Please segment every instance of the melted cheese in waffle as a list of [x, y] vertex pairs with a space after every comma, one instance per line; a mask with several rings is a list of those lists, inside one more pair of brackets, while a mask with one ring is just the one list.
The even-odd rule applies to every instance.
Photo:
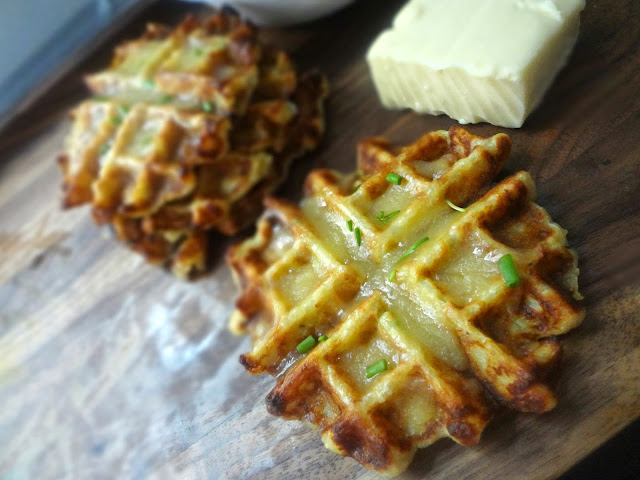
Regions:
[[[584, 315], [578, 304], [576, 255], [566, 247], [565, 232], [534, 202], [535, 190], [530, 176], [522, 171], [488, 189], [510, 153], [510, 141], [505, 134], [482, 140], [455, 126], [448, 132], [433, 132], [398, 152], [380, 139], [365, 141], [359, 147], [360, 174], [346, 175], [324, 170], [310, 173], [305, 186], [306, 195], [299, 207], [270, 199], [255, 236], [232, 248], [227, 257], [242, 291], [230, 323], [233, 331], [252, 334], [254, 347], [240, 359], [250, 372], [280, 374], [275, 388], [267, 397], [269, 412], [289, 418], [307, 419], [319, 428], [326, 446], [386, 474], [398, 474], [408, 465], [416, 449], [445, 436], [465, 445], [475, 444], [491, 415], [491, 397], [516, 410], [542, 413], [554, 407], [556, 399], [546, 380], [561, 353], [557, 336], [578, 325]], [[512, 255], [522, 283], [511, 289], [504, 280], [498, 262], [507, 253]], [[308, 337], [329, 337], [301, 355], [296, 348]], [[386, 368], [374, 376], [367, 375], [367, 368], [384, 359]]]

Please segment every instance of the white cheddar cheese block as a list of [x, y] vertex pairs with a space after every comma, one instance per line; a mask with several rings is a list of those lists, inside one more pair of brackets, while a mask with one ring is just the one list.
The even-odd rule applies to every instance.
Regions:
[[557, 73], [565, 63], [577, 39], [581, 11], [585, 5], [585, 0], [411, 0], [396, 16], [392, 28], [381, 33], [368, 52], [367, 58], [377, 90], [383, 104], [390, 108], [410, 108], [418, 112], [437, 115], [444, 113], [464, 124], [485, 121], [502, 127], [520, 127], [530, 112], [538, 105]]

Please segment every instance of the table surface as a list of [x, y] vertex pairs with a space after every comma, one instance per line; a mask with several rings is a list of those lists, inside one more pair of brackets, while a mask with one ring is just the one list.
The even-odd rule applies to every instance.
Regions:
[[[252, 377], [238, 364], [238, 355], [249, 350], [249, 339], [233, 337], [225, 327], [236, 291], [223, 258], [226, 248], [241, 237], [215, 239], [212, 272], [196, 282], [184, 282], [144, 262], [92, 224], [87, 208], [60, 211], [60, 174], [54, 161], [70, 124], [66, 111], [85, 95], [80, 74], [105, 66], [115, 43], [138, 34], [147, 20], [177, 23], [189, 7], [162, 2], [144, 12], [56, 86], [40, 102], [12, 123], [0, 136], [0, 400], [0, 473], [3, 479], [42, 478], [183, 478], [354, 479], [377, 478], [376, 474], [325, 449], [316, 433], [303, 424], [270, 417], [263, 402], [274, 381], [270, 376]], [[484, 124], [469, 126], [470, 132], [487, 136], [506, 130], [514, 145], [504, 173], [528, 169], [538, 186], [538, 201], [569, 234], [570, 244], [579, 254], [581, 288], [588, 313], [582, 326], [564, 337], [564, 357], [556, 409], [542, 416], [506, 413], [491, 424], [478, 445], [468, 449], [445, 439], [419, 452], [403, 478], [556, 478], [640, 416], [640, 194], [640, 3], [635, 0], [590, 1], [582, 15], [581, 35], [572, 56], [539, 107], [520, 130], [507, 130]], [[445, 116], [433, 117], [382, 109], [378, 101], [363, 57], [368, 46], [402, 4], [397, 0], [363, 0], [330, 18], [300, 27], [265, 32], [265, 38], [289, 51], [302, 69], [317, 66], [327, 73], [332, 86], [326, 139], [319, 150], [296, 164], [280, 196], [296, 200], [304, 177], [314, 166], [353, 170], [355, 142], [366, 136], [381, 135], [405, 144], [427, 131], [447, 128], [454, 122]]]

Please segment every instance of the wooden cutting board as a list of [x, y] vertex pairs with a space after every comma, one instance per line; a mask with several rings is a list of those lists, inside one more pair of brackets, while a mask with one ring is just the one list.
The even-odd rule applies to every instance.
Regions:
[[[249, 339], [232, 337], [225, 326], [236, 293], [222, 255], [233, 239], [216, 238], [212, 273], [189, 284], [145, 263], [92, 224], [87, 209], [64, 212], [59, 209], [61, 177], [54, 160], [70, 124], [65, 112], [84, 95], [80, 74], [106, 65], [114, 45], [123, 38], [138, 35], [145, 20], [177, 22], [188, 7], [164, 3], [151, 8], [70, 75], [4, 132], [0, 139], [0, 401], [0, 471], [3, 479], [44, 478], [179, 478], [354, 479], [377, 478], [376, 474], [325, 449], [316, 433], [304, 425], [268, 416], [263, 399], [274, 383], [272, 377], [252, 377], [239, 366], [237, 355], [248, 350]], [[403, 478], [555, 478], [640, 416], [640, 94], [640, 4], [635, 0], [602, 0], [588, 3], [575, 52], [538, 109], [520, 130], [507, 130], [514, 147], [505, 171], [530, 170], [538, 187], [538, 200], [569, 233], [569, 242], [580, 253], [580, 283], [587, 312], [583, 326], [566, 336], [558, 407], [546, 415], [505, 414], [487, 428], [479, 445], [468, 449], [446, 440], [419, 452]], [[289, 50], [302, 69], [318, 65], [330, 78], [333, 92], [328, 104], [328, 131], [322, 149], [297, 163], [280, 195], [296, 200], [304, 177], [314, 166], [353, 170], [355, 143], [364, 136], [384, 135], [399, 143], [410, 142], [426, 131], [449, 128], [452, 119], [383, 110], [378, 101], [364, 61], [365, 49], [403, 3], [396, 0], [365, 0], [328, 19], [300, 27], [265, 33], [266, 38]], [[506, 130], [483, 124], [468, 127], [474, 134], [491, 135]]]

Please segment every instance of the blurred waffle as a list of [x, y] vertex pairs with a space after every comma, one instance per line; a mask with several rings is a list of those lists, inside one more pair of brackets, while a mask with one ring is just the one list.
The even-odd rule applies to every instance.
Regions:
[[120, 239], [155, 263], [168, 263], [177, 275], [186, 276], [205, 267], [208, 233], [212, 228], [230, 236], [254, 220], [262, 210], [262, 199], [284, 180], [291, 161], [316, 147], [324, 130], [323, 102], [329, 92], [325, 78], [316, 71], [297, 76], [293, 65], [285, 53], [259, 43], [255, 29], [230, 13], [219, 13], [205, 21], [188, 18], [173, 31], [159, 25], [150, 25], [143, 38], [120, 46], [109, 70], [86, 77], [87, 84], [97, 96], [79, 105], [73, 112], [74, 123], [59, 161], [64, 175], [64, 206], [68, 208], [91, 202], [95, 222], [113, 224]]
[[[583, 317], [577, 285], [577, 256], [567, 248], [565, 233], [535, 201], [535, 187], [529, 174], [521, 171], [489, 188], [509, 155], [511, 141], [504, 133], [484, 140], [454, 126], [449, 130], [429, 133], [410, 146], [395, 151], [384, 139], [364, 140], [358, 148], [359, 173], [348, 175], [322, 169], [310, 173], [300, 207], [269, 198], [255, 236], [231, 248], [227, 258], [242, 291], [229, 326], [237, 333], [251, 333], [253, 349], [240, 360], [252, 374], [279, 374], [276, 386], [266, 398], [271, 414], [310, 422], [318, 428], [327, 447], [383, 473], [395, 476], [408, 466], [416, 450], [446, 436], [463, 445], [476, 444], [497, 403], [520, 411], [542, 413], [557, 404], [551, 385], [561, 346], [557, 337], [578, 325]], [[501, 271], [508, 254], [513, 259], [518, 283]]]
[[110, 69], [85, 77], [87, 84], [94, 93], [132, 102], [146, 101], [153, 102], [165, 99], [183, 108], [198, 108], [204, 102], [209, 102], [210, 109], [222, 114], [243, 113], [258, 82], [259, 74], [258, 67], [261, 51], [256, 29], [232, 14], [216, 14], [204, 22], [190, 16], [173, 31], [159, 24], [149, 24], [143, 38], [125, 43], [117, 48]]

